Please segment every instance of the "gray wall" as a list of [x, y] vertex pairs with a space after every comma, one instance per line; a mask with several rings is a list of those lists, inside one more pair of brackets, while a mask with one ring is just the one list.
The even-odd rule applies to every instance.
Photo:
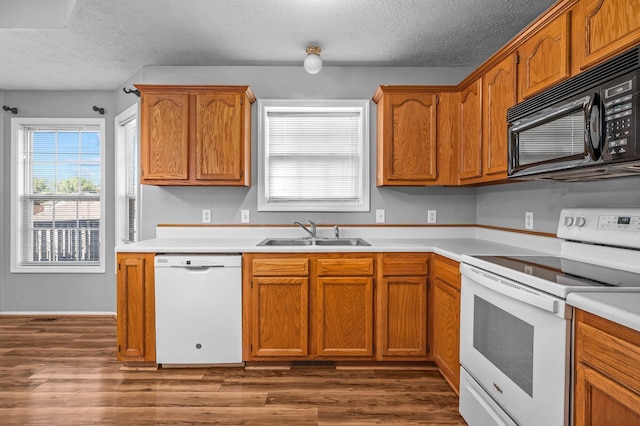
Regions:
[[[91, 91], [59, 92], [55, 91], [4, 91], [4, 103], [18, 108], [20, 117], [106, 117], [106, 186], [104, 193], [106, 203], [106, 274], [9, 274], [10, 226], [10, 218], [7, 209], [2, 209], [0, 232], [1, 247], [0, 288], [0, 311], [27, 311], [114, 312], [116, 288], [115, 284], [114, 237], [114, 213], [112, 208], [114, 201], [114, 152], [113, 145], [114, 121], [113, 92]], [[10, 114], [3, 113], [2, 118], [1, 171], [0, 201], [8, 207], [10, 198], [10, 173], [11, 155]], [[101, 116], [92, 110], [93, 105], [105, 108], [105, 115]]]
[[[257, 212], [257, 104], [253, 105], [252, 146], [252, 186], [248, 188], [193, 187], [189, 188], [142, 186], [142, 238], [152, 238], [157, 223], [200, 223], [202, 209], [212, 209], [213, 223], [240, 223], [240, 209], [250, 209], [251, 223], [290, 223], [294, 220], [305, 220], [309, 218], [319, 223], [353, 224], [358, 223], [375, 223], [375, 209], [386, 209], [386, 223], [402, 224], [411, 223], [426, 223], [427, 209], [437, 209], [439, 223], [475, 223], [475, 188], [376, 188], [375, 183], [375, 105], [371, 102], [371, 211], [360, 213]], [[148, 66], [143, 68], [140, 83], [151, 84], [217, 84], [222, 85], [249, 84], [258, 99], [370, 99], [380, 84], [427, 85], [455, 85], [472, 71], [468, 68], [325, 67], [318, 75], [309, 75], [300, 67], [174, 67]]]
[[534, 213], [534, 231], [556, 233], [561, 208], [608, 207], [631, 207], [640, 208], [640, 176], [629, 178], [619, 178], [596, 182], [576, 182], [572, 183], [556, 182], [525, 182], [477, 188], [477, 224], [489, 225], [519, 229], [524, 229], [524, 218], [526, 210]]

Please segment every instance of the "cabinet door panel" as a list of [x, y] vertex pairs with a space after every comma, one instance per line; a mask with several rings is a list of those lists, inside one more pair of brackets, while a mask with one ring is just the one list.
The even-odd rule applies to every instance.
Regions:
[[436, 179], [436, 161], [437, 149], [436, 132], [437, 128], [436, 115], [436, 96], [431, 94], [391, 94], [385, 104], [384, 116], [388, 117], [387, 134], [383, 135], [384, 143], [385, 180], [392, 181], [430, 181]]
[[483, 93], [484, 97], [483, 136], [484, 160], [486, 180], [504, 179], [507, 175], [508, 154], [507, 149], [507, 109], [516, 103], [516, 91], [515, 60], [514, 56], [509, 56], [493, 68], [483, 77], [484, 81]]
[[146, 142], [141, 144], [142, 170], [142, 181], [157, 179], [170, 179], [175, 180], [188, 179], [189, 163], [189, 95], [184, 93], [151, 93], [142, 95], [141, 105], [141, 140]]
[[441, 279], [435, 278], [433, 288], [433, 306], [434, 336], [433, 343], [434, 359], [443, 374], [452, 384], [457, 392], [459, 388], [459, 367], [460, 313], [460, 292]]
[[640, 0], [583, 0], [581, 3], [582, 7], [578, 22], [578, 28], [574, 33], [578, 35], [578, 40], [582, 40], [577, 50], [578, 54], [577, 61], [580, 65], [580, 69], [584, 69], [617, 53], [636, 44], [640, 39]]
[[478, 80], [473, 84], [461, 91], [460, 115], [459, 119], [460, 125], [459, 130], [460, 134], [459, 143], [459, 179], [462, 181], [481, 177], [483, 172], [482, 164], [483, 158], [482, 149], [483, 145], [482, 140], [482, 81]]
[[316, 326], [317, 338], [317, 351], [319, 356], [371, 356], [373, 352], [373, 277], [331, 277], [331, 278], [317, 278], [317, 322]]
[[308, 278], [298, 278], [275, 277], [273, 278], [253, 278], [253, 301], [252, 356], [308, 356]]
[[570, 76], [569, 56], [570, 52], [569, 26], [570, 20], [570, 13], [565, 13], [547, 25], [523, 44], [519, 49], [520, 62], [518, 66], [518, 77], [520, 90], [519, 95], [521, 100], [526, 98], [549, 87]]
[[225, 180], [236, 181], [242, 179], [244, 154], [242, 140], [242, 96], [238, 94], [233, 94], [215, 93], [217, 94], [195, 95], [196, 126], [195, 137], [196, 179]]
[[155, 314], [153, 254], [137, 254], [118, 254], [117, 289], [117, 329], [118, 361], [134, 361], [155, 362]]
[[575, 426], [582, 426], [634, 426], [640, 424], [640, 396], [595, 370], [582, 363], [578, 363], [576, 371], [575, 414]]
[[420, 357], [425, 357], [428, 351], [427, 346], [427, 276], [393, 276], [384, 278], [379, 286], [380, 308], [378, 330], [379, 347], [378, 352], [381, 357], [399, 356]]

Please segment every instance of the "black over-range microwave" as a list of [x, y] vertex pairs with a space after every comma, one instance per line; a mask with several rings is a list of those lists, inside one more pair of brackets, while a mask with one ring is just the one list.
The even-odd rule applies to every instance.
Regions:
[[583, 181], [640, 174], [640, 50], [640, 45], [598, 66], [586, 71], [510, 108], [507, 113], [508, 131], [509, 178], [522, 180], [533, 179], [545, 179], [571, 181]]

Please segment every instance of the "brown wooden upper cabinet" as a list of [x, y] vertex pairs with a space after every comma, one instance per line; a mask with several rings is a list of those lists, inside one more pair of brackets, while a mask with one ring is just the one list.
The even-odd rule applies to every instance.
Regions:
[[248, 86], [185, 86], [135, 85], [141, 91], [141, 183], [157, 185], [195, 185], [250, 186], [251, 105], [256, 99]]
[[459, 120], [458, 157], [458, 176], [460, 184], [470, 183], [481, 180], [483, 173], [483, 160], [482, 121], [483, 117], [482, 106], [482, 79], [478, 79], [461, 90], [458, 119]]
[[572, 23], [572, 73], [576, 74], [631, 47], [640, 42], [640, 0], [581, 0], [574, 8]]
[[507, 109], [516, 103], [516, 72], [515, 55], [509, 55], [483, 75], [483, 135], [482, 139], [483, 151], [483, 182], [503, 180], [507, 177], [508, 154], [507, 145]]
[[438, 101], [437, 90], [431, 86], [380, 86], [372, 99], [377, 105], [377, 186], [389, 185], [420, 186], [435, 184], [437, 177], [437, 108]]
[[570, 65], [570, 12], [566, 12], [553, 20], [527, 39], [518, 49], [518, 100], [521, 101], [569, 77], [571, 72]]

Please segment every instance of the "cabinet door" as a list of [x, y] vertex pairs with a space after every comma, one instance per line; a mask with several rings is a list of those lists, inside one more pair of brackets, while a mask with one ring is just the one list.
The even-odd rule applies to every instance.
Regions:
[[373, 356], [373, 277], [317, 277], [317, 308], [315, 319], [317, 337], [316, 344], [318, 356]]
[[379, 134], [378, 153], [379, 157], [378, 167], [383, 169], [378, 171], [378, 185], [423, 185], [437, 179], [436, 167], [437, 147], [436, 133], [437, 125], [437, 96], [433, 94], [406, 94], [384, 94], [382, 117], [383, 123], [383, 134]]
[[118, 361], [149, 362], [155, 362], [155, 310], [154, 287], [154, 253], [140, 253], [123, 254], [117, 255], [118, 260], [117, 281], [117, 343], [118, 347], [117, 357]]
[[442, 374], [448, 379], [457, 392], [459, 388], [459, 373], [460, 365], [459, 361], [460, 331], [460, 291], [456, 289], [441, 279], [435, 278], [433, 286], [433, 319], [434, 329], [433, 346], [434, 360], [440, 369]]
[[408, 357], [426, 357], [428, 352], [427, 339], [427, 276], [390, 276], [382, 279], [378, 286], [379, 309], [378, 334], [378, 354], [380, 358], [401, 356]]
[[147, 183], [156, 180], [187, 180], [189, 176], [189, 94], [172, 91], [164, 93], [141, 93], [141, 158], [142, 168], [141, 183]]
[[508, 152], [507, 147], [507, 109], [516, 103], [516, 85], [515, 56], [508, 56], [483, 76], [483, 108], [484, 112], [483, 121], [483, 133], [484, 181], [500, 180], [507, 177]]
[[640, 395], [623, 386], [597, 371], [584, 364], [579, 362], [576, 368], [575, 411], [575, 426], [634, 426], [640, 424]]
[[308, 356], [308, 278], [298, 277], [253, 277], [252, 282], [252, 299], [253, 313], [251, 352], [253, 356]]
[[244, 174], [244, 161], [245, 155], [243, 117], [243, 96], [234, 93], [195, 94], [195, 178], [199, 180], [216, 180], [242, 183]]
[[574, 59], [578, 68], [574, 72], [583, 70], [636, 44], [640, 41], [640, 0], [582, 0], [577, 10], [578, 14], [575, 23], [574, 37], [576, 44], [574, 51]]
[[566, 12], [545, 26], [520, 46], [518, 50], [519, 56], [518, 73], [519, 99], [522, 100], [569, 77], [571, 72], [569, 59], [570, 55], [570, 12]]
[[481, 178], [483, 172], [482, 163], [483, 159], [482, 142], [482, 80], [479, 79], [461, 91], [459, 122], [459, 178], [462, 184], [465, 180]]

